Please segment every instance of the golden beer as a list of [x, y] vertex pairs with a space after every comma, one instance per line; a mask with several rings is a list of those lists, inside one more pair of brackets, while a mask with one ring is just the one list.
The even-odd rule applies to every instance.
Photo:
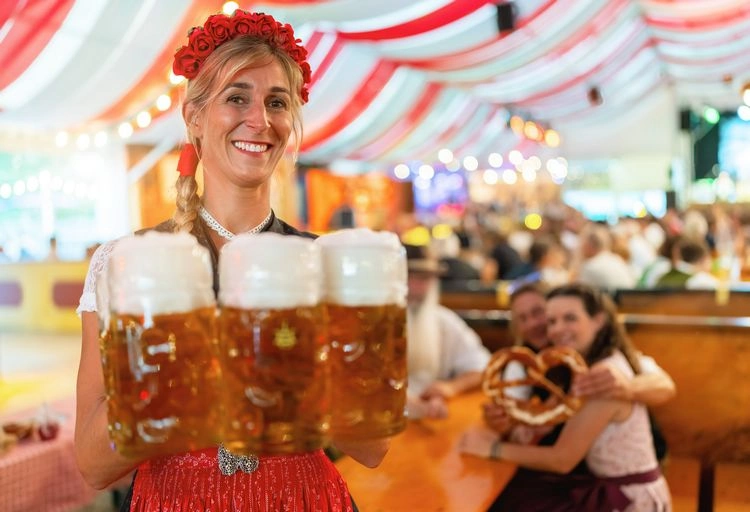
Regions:
[[392, 305], [351, 307], [330, 304], [328, 308], [329, 322], [329, 338], [331, 342], [331, 362], [334, 384], [332, 391], [333, 419], [332, 431], [334, 436], [341, 439], [365, 439], [389, 436], [402, 431], [406, 425], [405, 410], [407, 374], [406, 312], [404, 307]]
[[309, 239], [272, 233], [239, 235], [223, 247], [220, 260], [220, 289], [219, 344], [225, 378], [225, 391], [227, 398], [225, 445], [231, 452], [265, 454], [288, 453], [313, 450], [325, 446], [330, 425], [330, 375], [325, 310], [320, 301], [321, 279], [320, 249]]
[[259, 309], [249, 310], [227, 307], [222, 309], [219, 321], [219, 342], [224, 372], [224, 388], [229, 397], [226, 412], [227, 424], [224, 444], [231, 451], [237, 453], [288, 453], [313, 450], [325, 445], [330, 424], [330, 381], [324, 311], [322, 306], [281, 309]]
[[183, 452], [217, 445], [222, 439], [221, 371], [216, 343], [216, 306], [212, 286], [212, 273], [209, 252], [190, 235], [149, 232], [141, 236], [126, 237], [118, 241], [112, 250], [104, 276], [107, 286], [96, 290], [104, 332], [101, 337], [101, 352], [108, 411], [109, 434], [117, 451], [132, 458], [147, 458], [157, 455]]
[[221, 439], [221, 414], [218, 405], [220, 401], [218, 383], [221, 379], [218, 355], [215, 344], [215, 308], [204, 308], [189, 313], [167, 314], [151, 317], [120, 314], [111, 317], [109, 330], [102, 343], [110, 436], [119, 452], [126, 456], [135, 457], [184, 452], [218, 444]]
[[390, 436], [403, 430], [406, 425], [405, 413], [407, 373], [406, 320], [406, 264], [405, 251], [396, 235], [388, 232], [376, 232], [366, 229], [351, 229], [321, 236], [315, 241], [323, 248], [324, 294], [329, 320], [329, 339], [331, 344], [332, 392], [332, 436], [336, 439], [361, 440]]

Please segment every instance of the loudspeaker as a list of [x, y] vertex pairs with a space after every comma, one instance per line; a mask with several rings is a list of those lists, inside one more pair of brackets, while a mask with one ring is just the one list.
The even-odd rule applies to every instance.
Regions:
[[681, 109], [679, 113], [679, 126], [680, 130], [687, 132], [691, 131], [693, 123], [692, 122], [692, 114], [691, 110], [687, 109]]
[[498, 29], [501, 33], [514, 30], [515, 26], [516, 11], [515, 6], [512, 2], [506, 2], [497, 5], [497, 23]]

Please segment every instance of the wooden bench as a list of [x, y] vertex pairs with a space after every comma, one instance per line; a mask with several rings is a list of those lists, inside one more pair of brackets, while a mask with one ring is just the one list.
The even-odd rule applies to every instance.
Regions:
[[744, 384], [750, 372], [750, 318], [624, 314], [623, 318], [629, 334], [638, 348], [653, 357], [674, 379], [678, 392], [677, 397], [665, 405], [653, 409], [653, 413], [662, 429], [669, 445], [670, 452], [676, 455], [694, 457], [700, 461], [701, 470], [698, 511], [713, 511], [714, 498], [715, 470], [718, 463], [750, 463], [750, 386]]
[[750, 292], [743, 288], [729, 290], [726, 303], [722, 302], [721, 292], [706, 290], [676, 290], [658, 289], [652, 290], [630, 289], [617, 290], [614, 294], [614, 299], [620, 313], [638, 313], [651, 314], [656, 313], [670, 315], [711, 317], [709, 316], [732, 317], [739, 317], [750, 316]]
[[501, 283], [486, 285], [473, 281], [469, 281], [463, 284], [455, 284], [449, 288], [442, 288], [440, 296], [440, 304], [459, 313], [462, 317], [477, 333], [486, 347], [493, 352], [501, 348], [512, 345], [514, 340], [509, 328], [510, 314], [507, 308], [508, 297]]

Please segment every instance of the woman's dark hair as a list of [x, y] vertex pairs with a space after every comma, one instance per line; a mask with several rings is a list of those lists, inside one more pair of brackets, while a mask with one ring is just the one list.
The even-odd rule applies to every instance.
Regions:
[[577, 283], [572, 283], [552, 289], [547, 295], [547, 301], [556, 297], [571, 297], [578, 298], [582, 303], [585, 311], [591, 317], [603, 312], [605, 319], [604, 324], [596, 334], [595, 338], [585, 358], [589, 366], [612, 355], [615, 350], [620, 350], [625, 356], [634, 372], [638, 375], [641, 371], [637, 351], [625, 332], [624, 326], [618, 321], [616, 307], [612, 299], [606, 294], [585, 284]]

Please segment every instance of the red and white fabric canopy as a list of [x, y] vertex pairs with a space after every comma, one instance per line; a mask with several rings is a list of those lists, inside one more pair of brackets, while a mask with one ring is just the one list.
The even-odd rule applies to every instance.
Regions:
[[[680, 105], [737, 108], [742, 86], [750, 80], [750, 1], [738, 0], [515, 0], [516, 29], [499, 33], [496, 0], [268, 0], [264, 2], [240, 2], [241, 8], [268, 12], [293, 25], [309, 50], [313, 76], [310, 101], [304, 108], [305, 132], [300, 159], [317, 162], [345, 159], [390, 164], [408, 160], [435, 160], [438, 149], [449, 148], [457, 155], [479, 155], [529, 144], [507, 127], [511, 113], [550, 127], [594, 126], [619, 117], [666, 86]], [[110, 131], [152, 106], [158, 96], [173, 90], [168, 78], [173, 52], [185, 42], [186, 29], [221, 9], [221, 2], [198, 0], [2, 0], [0, 8], [0, 129]], [[152, 134], [181, 136], [177, 102], [152, 125]], [[594, 88], [602, 101], [591, 101]]]

